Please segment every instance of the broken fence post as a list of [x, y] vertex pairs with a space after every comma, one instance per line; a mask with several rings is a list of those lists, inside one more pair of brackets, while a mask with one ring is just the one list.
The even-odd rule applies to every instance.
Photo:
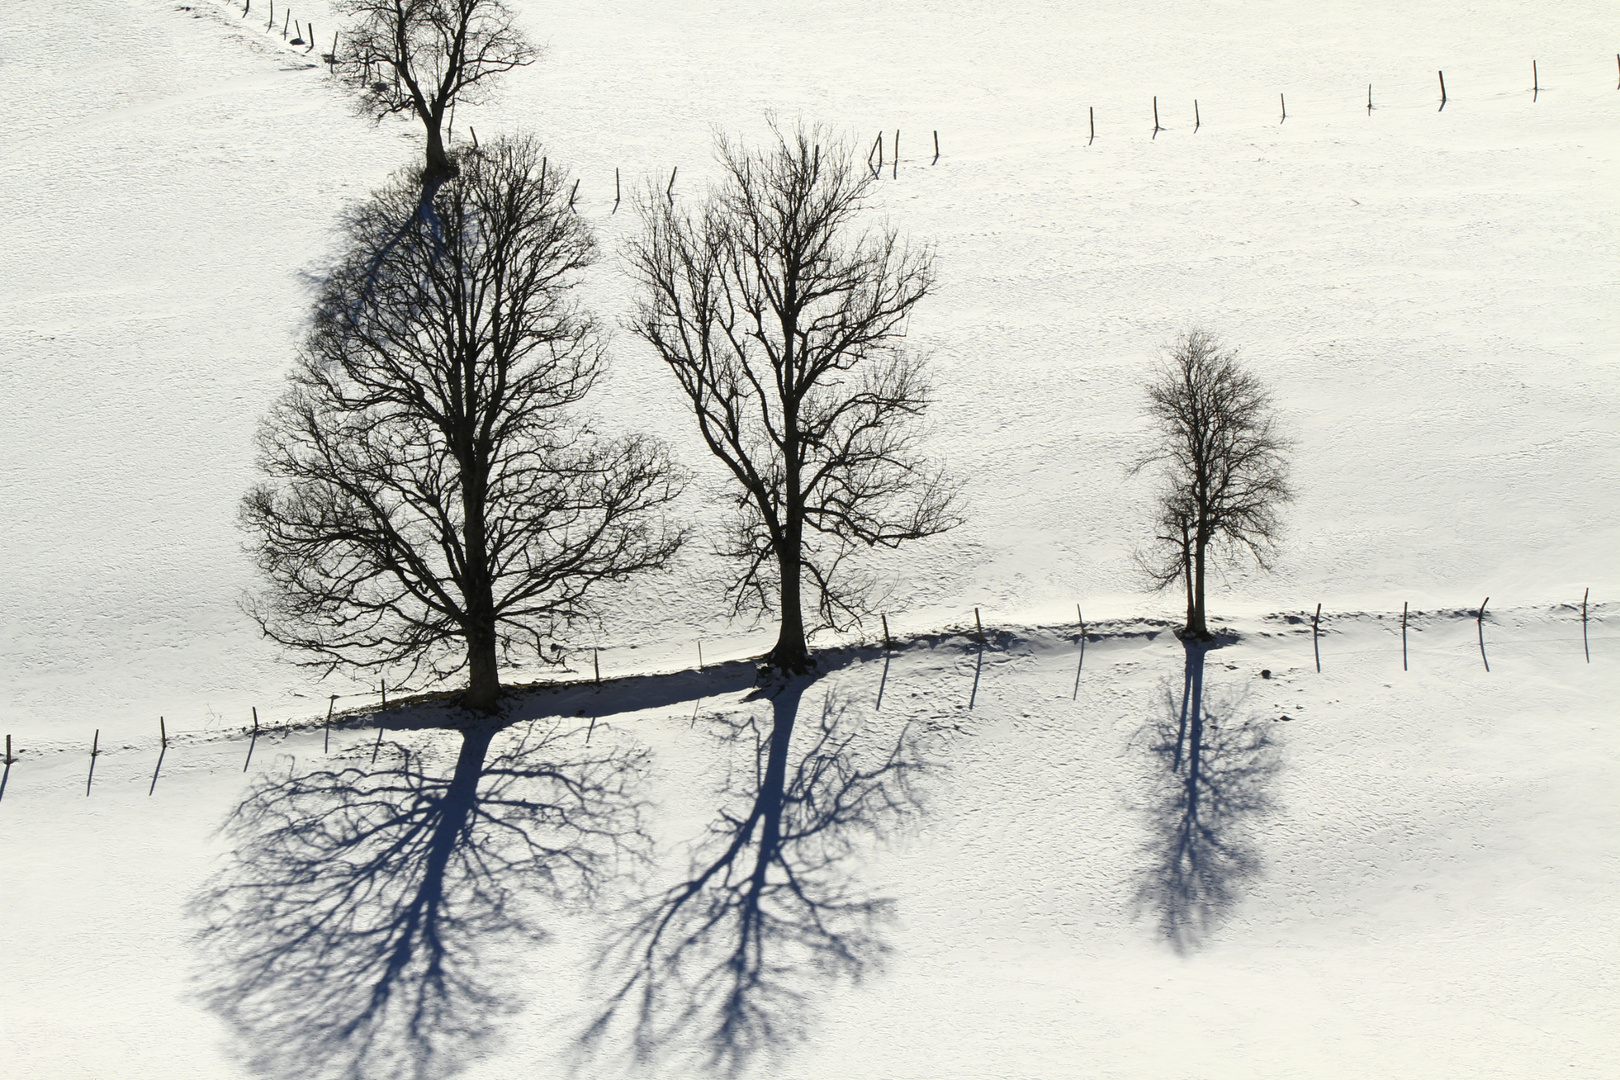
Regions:
[[1153, 105], [1154, 127], [1151, 138], [1155, 139], [1158, 132], [1162, 129], [1160, 125], [1157, 107], [1157, 101], [1156, 96], [1153, 96]]
[[936, 165], [940, 155], [939, 143], [937, 129], [934, 129], [933, 133], [935, 152], [931, 165]]
[[671, 177], [666, 192], [666, 196], [671, 206], [673, 202], [672, 192], [678, 169], [678, 165], [672, 168]]

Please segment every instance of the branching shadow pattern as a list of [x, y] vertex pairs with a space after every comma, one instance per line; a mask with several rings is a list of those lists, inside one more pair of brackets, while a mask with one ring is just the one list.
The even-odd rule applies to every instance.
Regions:
[[467, 731], [449, 776], [409, 757], [393, 767], [324, 769], [265, 778], [254, 787], [224, 828], [235, 853], [192, 907], [203, 926], [202, 997], [236, 1031], [245, 1065], [266, 1077], [442, 1078], [453, 1075], [494, 1036], [500, 1018], [520, 1006], [505, 989], [512, 958], [544, 938], [536, 899], [568, 901], [589, 897], [626, 862], [645, 855], [642, 808], [633, 792], [644, 763], [638, 753], [586, 749], [578, 731], [537, 733], [501, 735], [502, 750], [490, 756], [495, 730]]
[[1252, 822], [1270, 812], [1272, 804], [1268, 789], [1279, 764], [1277, 748], [1261, 721], [1237, 718], [1244, 712], [1241, 695], [1212, 699], [1204, 690], [1204, 659], [1209, 645], [1189, 641], [1181, 696], [1166, 686], [1162, 712], [1148, 725], [1148, 749], [1155, 763], [1156, 787], [1149, 806], [1150, 860], [1140, 877], [1136, 898], [1138, 914], [1152, 912], [1164, 937], [1178, 953], [1199, 949], [1220, 926], [1263, 867], [1252, 842]]
[[859, 980], [880, 963], [888, 949], [880, 934], [892, 902], [867, 895], [853, 879], [857, 852], [919, 808], [914, 782], [927, 766], [920, 740], [908, 727], [892, 744], [865, 736], [838, 698], [827, 694], [811, 724], [795, 722], [810, 680], [793, 678], [770, 693], [770, 719], [751, 714], [730, 724], [724, 737], [742, 742], [750, 765], [733, 773], [726, 786], [726, 806], [694, 849], [688, 877], [644, 905], [630, 927], [604, 950], [598, 972], [608, 984], [608, 1002], [582, 1040], [587, 1061], [628, 1048], [630, 1058], [644, 1065], [695, 1047], [702, 1070], [710, 1074], [738, 1074], [761, 1057], [779, 1056], [806, 1036], [815, 990], [828, 983]]

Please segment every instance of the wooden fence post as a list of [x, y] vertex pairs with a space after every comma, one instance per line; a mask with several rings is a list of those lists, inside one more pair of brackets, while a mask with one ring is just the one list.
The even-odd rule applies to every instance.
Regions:
[[1403, 671], [1408, 671], [1407, 642], [1408, 602], [1403, 602], [1403, 611], [1401, 627], [1403, 667]]
[[1319, 647], [1319, 622], [1321, 609], [1321, 605], [1319, 602], [1312, 619], [1313, 639], [1313, 652], [1315, 656], [1316, 669], [1319, 674], [1321, 670]]
[[884, 639], [885, 648], [892, 651], [892, 642], [886, 616], [886, 612], [881, 616]]
[[934, 129], [933, 133], [935, 152], [931, 165], [936, 165], [940, 155], [939, 143], [937, 129]]
[[[160, 738], [161, 746], [165, 751], [167, 747], [166, 726], [164, 717], [160, 715]], [[9, 749], [8, 754], [9, 757]]]
[[1438, 112], [1442, 111], [1447, 101], [1447, 95], [1443, 75], [1443, 71], [1438, 71], [1439, 80], [1442, 97]]
[[[1587, 611], [1590, 590], [1588, 586], [1583, 595], [1581, 611], [1582, 615], [1583, 647], [1585, 654], [1586, 662], [1590, 664], [1590, 654], [1587, 627], [1588, 616]], [[9, 743], [8, 745], [8, 757], [9, 755]]]

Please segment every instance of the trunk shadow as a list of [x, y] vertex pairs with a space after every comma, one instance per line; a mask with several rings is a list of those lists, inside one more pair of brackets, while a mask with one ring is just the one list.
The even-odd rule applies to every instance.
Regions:
[[546, 940], [529, 899], [537, 894], [559, 902], [590, 895], [612, 873], [618, 858], [644, 853], [640, 806], [631, 793], [644, 765], [641, 754], [584, 750], [580, 731], [530, 731], [492, 755], [497, 728], [465, 731], [453, 768], [434, 767], [419, 755], [377, 770], [337, 767], [262, 778], [222, 829], [234, 848], [227, 864], [191, 903], [191, 915], [202, 924], [201, 997], [232, 1029], [244, 1064], [266, 1077], [449, 1077], [474, 1060], [495, 1036], [500, 1019], [518, 1007], [504, 980], [528, 945]]
[[687, 878], [642, 904], [632, 925], [603, 949], [597, 972], [609, 988], [607, 1002], [581, 1038], [582, 1056], [624, 1054], [643, 1065], [686, 1052], [701, 1056], [702, 1072], [737, 1075], [763, 1053], [783, 1053], [808, 1034], [808, 1005], [832, 984], [861, 980], [889, 951], [880, 934], [893, 902], [867, 895], [852, 879], [860, 850], [918, 809], [912, 782], [928, 765], [909, 727], [892, 744], [863, 732], [832, 693], [798, 725], [801, 700], [814, 679], [794, 677], [770, 694], [770, 716], [730, 721], [722, 737], [741, 744], [752, 765], [733, 774], [726, 786], [722, 808], [702, 839], [695, 842]]
[[1277, 748], [1262, 721], [1237, 718], [1244, 710], [1241, 696], [1212, 697], [1204, 689], [1204, 660], [1210, 644], [1188, 641], [1181, 697], [1165, 687], [1161, 714], [1147, 725], [1148, 751], [1158, 768], [1153, 769], [1155, 788], [1148, 807], [1148, 863], [1140, 872], [1135, 900], [1138, 914], [1153, 912], [1160, 933], [1179, 954], [1198, 949], [1217, 930], [1263, 868], [1252, 842], [1253, 823], [1273, 808], [1268, 789], [1279, 764]]

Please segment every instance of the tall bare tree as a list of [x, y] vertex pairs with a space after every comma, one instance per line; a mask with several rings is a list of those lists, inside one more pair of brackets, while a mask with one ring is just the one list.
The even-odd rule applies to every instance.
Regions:
[[592, 616], [599, 586], [665, 564], [683, 537], [657, 520], [659, 509], [678, 494], [678, 479], [661, 446], [645, 437], [600, 438], [572, 414], [604, 369], [597, 324], [571, 300], [570, 289], [596, 252], [588, 227], [567, 208], [567, 180], [529, 139], [487, 145], [433, 195], [442, 236], [415, 213], [416, 179], [407, 172], [352, 213], [346, 225], [342, 258], [325, 282], [287, 391], [260, 430], [260, 467], [269, 477], [247, 495], [242, 513], [269, 589], [247, 607], [267, 634], [321, 668], [409, 666], [439, 679], [468, 671], [467, 706], [490, 710], [499, 696], [499, 658], [517, 651], [557, 660], [557, 638], [573, 621]]
[[1156, 427], [1157, 444], [1134, 467], [1138, 471], [1158, 464], [1162, 481], [1153, 545], [1138, 560], [1157, 589], [1184, 584], [1188, 611], [1183, 636], [1208, 638], [1205, 596], [1206, 574], [1211, 552], [1221, 559], [1249, 555], [1265, 569], [1280, 537], [1279, 508], [1294, 496], [1288, 481], [1290, 442], [1278, 432], [1270, 396], [1261, 384], [1212, 333], [1195, 328], [1179, 336], [1148, 386], [1148, 414]]
[[356, 21], [340, 42], [332, 67], [342, 81], [357, 91], [360, 111], [377, 119], [402, 112], [417, 116], [427, 132], [424, 183], [432, 184], [454, 175], [456, 167], [446, 151], [443, 124], [457, 101], [474, 104], [486, 98], [497, 76], [535, 61], [538, 54], [516, 27], [514, 15], [500, 0], [337, 0], [336, 11]]
[[746, 608], [780, 612], [780, 636], [765, 660], [781, 670], [801, 671], [809, 665], [804, 581], [808, 579], [817, 617], [807, 630], [846, 625], [866, 614], [870, 582], [848, 558], [863, 547], [890, 546], [943, 531], [956, 523], [952, 486], [921, 456], [913, 423], [931, 399], [920, 359], [903, 349], [907, 320], [934, 285], [930, 251], [904, 245], [894, 230], [860, 225], [873, 179], [848, 143], [817, 127], [785, 131], [772, 123], [773, 141], [760, 151], [745, 150], [722, 137], [717, 145], [724, 178], [694, 215], [656, 193], [643, 201], [643, 231], [628, 253], [643, 290], [633, 328], [667, 363], [692, 408], [705, 443], [731, 475], [735, 510], [722, 551], [740, 564], [729, 591], [734, 613]]

